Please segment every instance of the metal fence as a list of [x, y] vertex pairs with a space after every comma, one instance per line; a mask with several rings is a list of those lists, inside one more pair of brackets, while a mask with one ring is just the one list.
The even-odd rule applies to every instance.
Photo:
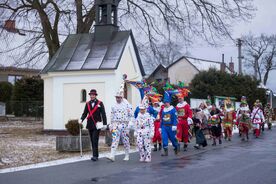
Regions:
[[14, 115], [17, 117], [36, 117], [38, 118], [43, 117], [43, 101], [10, 101], [6, 103], [6, 114], [9, 115], [9, 114]]

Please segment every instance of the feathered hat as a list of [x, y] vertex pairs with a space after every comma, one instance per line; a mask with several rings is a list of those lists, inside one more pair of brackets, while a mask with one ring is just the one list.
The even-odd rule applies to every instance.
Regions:
[[149, 96], [149, 98], [152, 104], [159, 103], [160, 102], [160, 98], [163, 96], [159, 94], [154, 94], [156, 95]]
[[190, 91], [187, 86], [184, 85], [184, 82], [179, 81], [177, 88], [178, 87], [179, 94], [177, 94], [177, 97], [180, 98], [184, 98], [188, 96], [190, 92]]
[[[232, 102], [230, 98], [231, 97], [227, 97], [224, 101], [225, 109], [232, 110], [234, 110], [234, 105], [233, 107]], [[229, 108], [229, 106], [230, 106], [230, 107]]]

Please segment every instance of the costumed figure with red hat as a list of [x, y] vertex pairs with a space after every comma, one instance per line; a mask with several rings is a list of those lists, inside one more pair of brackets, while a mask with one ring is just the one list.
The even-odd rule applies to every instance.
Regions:
[[151, 162], [151, 140], [154, 135], [154, 118], [146, 111], [146, 107], [148, 106], [147, 101], [142, 101], [142, 102], [139, 106], [140, 111], [139, 112], [134, 124], [135, 127], [134, 136], [137, 137], [137, 144], [140, 154], [140, 162]]
[[224, 102], [225, 107], [224, 108], [224, 114], [223, 125], [225, 137], [225, 140], [228, 139], [228, 141], [231, 141], [232, 135], [233, 125], [235, 124], [236, 120], [236, 115], [234, 107], [232, 103], [232, 102], [229, 97], [227, 97]]
[[178, 105], [177, 103], [176, 108], [178, 115], [177, 134], [177, 138], [179, 142], [183, 142], [184, 144], [184, 151], [187, 151], [187, 148], [189, 140], [189, 133], [190, 125], [194, 124], [193, 123], [192, 118], [193, 114], [189, 104], [185, 101], [184, 102], [184, 98], [188, 96], [189, 91], [188, 89], [184, 87], [183, 83], [180, 82], [178, 90], [180, 92], [176, 95], [178, 98]]
[[[180, 148], [179, 145], [178, 141], [176, 137], [177, 125], [177, 112], [175, 108], [170, 104], [171, 102], [171, 96], [178, 93], [178, 90], [177, 90], [169, 89], [171, 90], [166, 90], [164, 93], [164, 100], [163, 98], [164, 105], [164, 109], [162, 110], [161, 117], [161, 129], [162, 141], [164, 152], [160, 155], [163, 156], [168, 156], [168, 140], [170, 140], [171, 141], [174, 148], [175, 154], [178, 154]], [[163, 89], [168, 89], [166, 88], [165, 88]]]
[[[155, 121], [154, 122], [154, 135], [152, 139], [153, 145], [154, 143], [154, 147], [153, 151], [161, 150], [162, 148], [162, 140], [160, 130], [159, 132], [160, 126], [160, 119], [161, 111], [163, 110], [164, 106], [161, 107], [160, 102], [160, 96], [158, 95], [154, 95], [149, 97], [153, 107], [155, 113], [154, 114]], [[157, 145], [159, 145], [158, 149], [157, 150]]]
[[271, 107], [270, 103], [267, 103], [267, 104], [264, 109], [265, 121], [266, 125], [267, 123], [268, 129], [269, 130], [271, 130], [272, 126], [272, 122], [271, 124], [272, 118], [274, 115], [273, 109]]
[[124, 98], [124, 88], [125, 82], [122, 82], [122, 83], [119, 90], [115, 96], [116, 98], [116, 103], [112, 106], [111, 111], [111, 122], [109, 126], [112, 135], [112, 139], [111, 152], [109, 157], [107, 157], [110, 161], [115, 161], [115, 153], [117, 149], [120, 139], [121, 138], [124, 145], [125, 152], [125, 156], [124, 160], [127, 161], [129, 160], [129, 152], [130, 148], [129, 137], [129, 123], [133, 115], [132, 107], [131, 106], [128, 101]]
[[262, 105], [259, 100], [256, 100], [255, 104], [254, 102], [254, 106], [251, 114], [251, 119], [254, 133], [257, 139], [260, 135], [261, 131], [261, 127], [264, 122], [265, 122], [265, 118], [263, 112], [261, 108]]

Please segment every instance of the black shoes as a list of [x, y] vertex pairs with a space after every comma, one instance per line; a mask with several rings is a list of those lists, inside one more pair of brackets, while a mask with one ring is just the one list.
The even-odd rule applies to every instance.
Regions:
[[153, 151], [156, 152], [157, 150], [157, 144], [154, 144], [154, 148]]
[[198, 144], [197, 143], [194, 147], [194, 148], [199, 149], [200, 148]]
[[162, 148], [162, 145], [163, 144], [159, 143], [159, 152]]
[[95, 162], [96, 161], [98, 161], [98, 157], [92, 157], [91, 160]]
[[219, 140], [219, 144], [222, 144], [222, 142], [220, 138]]
[[212, 146], [216, 146], [216, 142], [214, 141], [212, 145]]
[[187, 150], [188, 145], [186, 144], [184, 144], [184, 151], [188, 151]]

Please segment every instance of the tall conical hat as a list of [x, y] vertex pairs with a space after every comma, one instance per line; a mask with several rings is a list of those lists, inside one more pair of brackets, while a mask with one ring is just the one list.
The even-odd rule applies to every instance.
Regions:
[[120, 86], [118, 91], [115, 96], [117, 97], [121, 97], [124, 98], [124, 93], [125, 81], [123, 81]]
[[164, 94], [164, 100], [163, 98], [164, 103], [170, 103], [171, 101], [171, 99], [173, 95], [179, 94], [179, 91], [177, 90], [167, 90], [169, 91], [165, 91]]

